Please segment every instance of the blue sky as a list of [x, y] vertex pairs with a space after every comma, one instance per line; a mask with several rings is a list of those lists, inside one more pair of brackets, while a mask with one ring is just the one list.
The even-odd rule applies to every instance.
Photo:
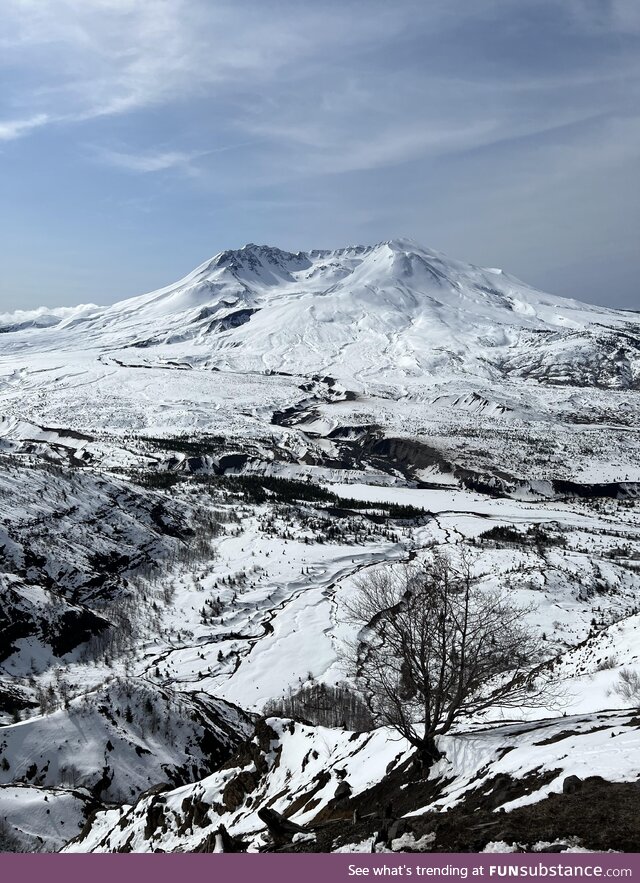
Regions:
[[402, 235], [480, 265], [501, 266], [541, 288], [595, 302], [640, 309], [640, 2], [633, 0], [319, 0], [1, 0], [0, 17], [0, 312], [46, 304], [107, 303], [170, 283], [219, 250], [254, 241], [294, 250], [374, 242]]

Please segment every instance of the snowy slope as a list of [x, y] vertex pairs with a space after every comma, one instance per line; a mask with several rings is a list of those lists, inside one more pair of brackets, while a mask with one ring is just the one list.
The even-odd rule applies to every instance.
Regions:
[[0, 498], [3, 516], [0, 525], [0, 672], [15, 675], [40, 672], [56, 659], [72, 653], [90, 638], [106, 633], [114, 616], [121, 621], [133, 604], [138, 611], [144, 607], [144, 600], [138, 596], [130, 579], [175, 554], [184, 538], [193, 536], [192, 507], [178, 508], [156, 493], [135, 486], [116, 476], [104, 476], [50, 462], [46, 457], [18, 457], [12, 454], [0, 458]]
[[20, 784], [0, 786], [0, 851], [43, 852], [56, 852], [72, 837], [76, 836], [84, 826], [88, 816], [102, 805], [93, 799], [85, 790], [61, 788], [50, 789]]
[[85, 788], [97, 799], [119, 802], [136, 797], [139, 793], [161, 783], [177, 784], [203, 777], [229, 756], [253, 729], [251, 720], [233, 705], [201, 695], [184, 696], [139, 679], [117, 679], [96, 691], [70, 701], [68, 707], [0, 729], [0, 785], [16, 783], [45, 787]]
[[[326, 819], [335, 818], [334, 836], [349, 841], [352, 806], [369, 806], [373, 826], [383, 827], [382, 808], [374, 790], [369, 804], [357, 800], [381, 782], [393, 767], [400, 769], [410, 756], [407, 745], [386, 729], [364, 734], [310, 727], [300, 723], [271, 718], [267, 720], [247, 750], [218, 772], [198, 783], [158, 796], [145, 797], [129, 809], [99, 813], [90, 832], [65, 848], [68, 852], [152, 851], [158, 848], [168, 851], [214, 851], [215, 835], [221, 824], [234, 836], [243, 838], [251, 852], [270, 842], [258, 810], [268, 807], [319, 834]], [[460, 734], [440, 739], [448, 757], [432, 770], [428, 782], [417, 782], [411, 773], [405, 778], [403, 803], [409, 816], [448, 810], [484, 793], [493, 810], [513, 811], [520, 807], [542, 801], [551, 794], [561, 793], [566, 776], [600, 776], [611, 782], [634, 782], [640, 774], [638, 719], [630, 711], [506, 727], [474, 734]], [[350, 803], [341, 802], [336, 794], [341, 782], [350, 785]], [[514, 781], [527, 780], [523, 795], [510, 800]], [[487, 826], [485, 837], [488, 842], [497, 830]], [[420, 802], [430, 790], [432, 799], [426, 804]], [[426, 848], [438, 849], [437, 841]], [[194, 822], [194, 807], [200, 812]], [[347, 851], [358, 851], [355, 843]]]

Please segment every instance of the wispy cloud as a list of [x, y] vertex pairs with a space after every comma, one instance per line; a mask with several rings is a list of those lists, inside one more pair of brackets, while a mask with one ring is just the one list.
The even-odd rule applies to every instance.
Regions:
[[[404, 18], [380, 7], [377, 14], [360, 19], [353, 9], [336, 6], [323, 10], [285, 3], [281, 10], [245, 0], [211, 3], [206, 0], [82, 0], [4, 0], [0, 15], [4, 65], [17, 71], [16, 86], [21, 102], [55, 107], [55, 116], [76, 120], [127, 113], [139, 109], [195, 96], [262, 85], [294, 63], [304, 65], [309, 57], [318, 57], [323, 46], [346, 49], [373, 43], [402, 27]], [[41, 73], [40, 86], [20, 85], [19, 71], [28, 67]]]
[[132, 172], [145, 174], [162, 172], [169, 170], [179, 170], [192, 177], [198, 177], [203, 170], [201, 162], [213, 156], [237, 151], [255, 143], [255, 140], [232, 143], [204, 150], [181, 150], [166, 148], [151, 150], [135, 150], [119, 148], [109, 148], [98, 145], [89, 145], [88, 149], [91, 157], [100, 163]]
[[43, 127], [51, 120], [47, 114], [41, 113], [23, 119], [5, 120], [0, 120], [0, 141], [11, 141], [29, 133], [35, 129]]
[[[240, 133], [263, 140], [253, 172], [261, 179], [279, 180], [281, 176], [362, 171], [500, 142], [509, 137], [533, 136], [565, 121], [586, 118], [610, 107], [614, 91], [639, 92], [640, 65], [634, 56], [605, 57], [597, 67], [579, 65], [518, 71], [516, 61], [509, 72], [485, 62], [480, 76], [463, 55], [445, 72], [434, 59], [447, 34], [473, 22], [495, 30], [514, 16], [511, 0], [434, 0], [429, 5], [417, 0], [401, 0], [392, 7], [377, 0], [326, 0], [317, 6], [284, 0], [276, 6], [252, 0], [68, 0], [2, 0], [0, 37], [7, 93], [13, 105], [28, 109], [23, 118], [0, 123], [0, 138], [7, 142], [52, 124], [79, 124], [191, 104], [205, 109], [195, 133], [204, 154], [214, 133], [234, 140]], [[555, 0], [521, 0], [516, 20], [526, 42], [527, 12], [546, 9], [549, 15], [560, 16], [574, 28], [612, 34], [635, 33], [640, 12], [637, 0], [568, 0], [561, 8]], [[150, 172], [193, 169], [196, 155], [176, 140], [170, 149], [142, 151], [103, 149], [102, 160], [127, 171]], [[421, 36], [420, 53], [410, 42]]]
[[171, 169], [179, 169], [188, 170], [193, 169], [193, 162], [204, 154], [200, 152], [167, 151], [136, 153], [111, 150], [100, 148], [95, 151], [96, 158], [102, 163], [133, 172], [142, 173], [153, 173], [165, 171]]

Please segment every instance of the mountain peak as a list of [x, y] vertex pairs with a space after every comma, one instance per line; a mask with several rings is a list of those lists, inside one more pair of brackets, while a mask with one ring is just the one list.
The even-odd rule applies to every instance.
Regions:
[[385, 245], [394, 251], [413, 252], [428, 252], [428, 249], [426, 249], [415, 240], [407, 237], [396, 237], [378, 244], [378, 247]]
[[237, 249], [227, 249], [215, 255], [209, 263], [210, 266], [227, 267], [231, 269], [253, 267], [259, 264], [280, 267], [295, 265], [297, 270], [303, 268], [314, 258], [331, 256], [363, 256], [386, 248], [395, 253], [411, 253], [433, 255], [439, 254], [422, 246], [416, 240], [406, 237], [395, 237], [372, 245], [356, 244], [336, 249], [315, 249], [308, 251], [291, 252], [272, 245], [249, 242]]
[[248, 270], [257, 271], [262, 267], [288, 269], [291, 265], [295, 265], [297, 269], [302, 269], [304, 265], [309, 263], [307, 255], [301, 252], [295, 253], [289, 252], [273, 246], [248, 243], [238, 249], [229, 249], [220, 253], [213, 258], [211, 265], [217, 267], [225, 267], [232, 271]]

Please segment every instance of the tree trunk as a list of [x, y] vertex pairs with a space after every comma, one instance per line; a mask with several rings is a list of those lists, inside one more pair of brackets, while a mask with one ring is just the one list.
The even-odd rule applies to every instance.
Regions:
[[416, 761], [419, 768], [422, 773], [427, 774], [433, 765], [444, 756], [437, 747], [434, 736], [430, 735], [426, 735], [417, 747]]

